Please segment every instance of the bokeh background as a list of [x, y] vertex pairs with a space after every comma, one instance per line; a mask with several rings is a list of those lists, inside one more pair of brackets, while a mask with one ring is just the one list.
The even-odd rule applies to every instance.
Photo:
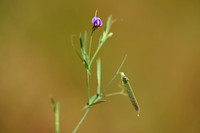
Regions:
[[[105, 43], [98, 55], [102, 61], [102, 88], [106, 85], [116, 71], [126, 53], [128, 57], [122, 69], [129, 78], [141, 108], [139, 119], [136, 112], [133, 108], [128, 98], [123, 96], [116, 96], [109, 99], [109, 102], [98, 105], [91, 110], [78, 131], [88, 133], [168, 133], [180, 132], [183, 133], [200, 133], [200, 127], [200, 33], [200, 2], [197, 0], [166, 0], [162, 1], [156, 0], [123, 0], [111, 1], [103, 0], [99, 1], [83, 0], [76, 0], [72, 1], [66, 0], [1, 0], [0, 3], [0, 133], [50, 133], [49, 128], [54, 129], [54, 117], [49, 97], [51, 95], [61, 103], [60, 108], [60, 127], [61, 133], [71, 133], [84, 113], [81, 109], [87, 101], [85, 77], [85, 72], [84, 67], [72, 48], [70, 39], [72, 35], [76, 35], [74, 42], [78, 49], [79, 43], [78, 38], [81, 31], [83, 34], [86, 29], [90, 33], [92, 27], [91, 20], [94, 15], [96, 9], [98, 9], [98, 16], [102, 18], [104, 24], [111, 13], [117, 20], [113, 25], [111, 30], [115, 35]], [[118, 86], [121, 82], [118, 76], [106, 92], [106, 93], [120, 91]], [[91, 86], [92, 90], [91, 93], [96, 91], [96, 64], [92, 68]], [[95, 31], [93, 42], [93, 51], [96, 46], [99, 36], [102, 33], [103, 27]]]

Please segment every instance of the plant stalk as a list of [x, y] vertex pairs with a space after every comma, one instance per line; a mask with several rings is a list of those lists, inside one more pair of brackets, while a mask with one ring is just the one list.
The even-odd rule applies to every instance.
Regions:
[[90, 96], [89, 83], [89, 70], [86, 70], [86, 77], [87, 87], [87, 91], [88, 103], [89, 103]]
[[79, 127], [85, 118], [90, 109], [91, 108], [87, 108], [87, 109], [81, 119], [76, 127], [73, 132], [74, 133], [76, 133]]
[[89, 48], [89, 59], [90, 57], [91, 51], [91, 47], [93, 35], [93, 31], [92, 31], [90, 39]]

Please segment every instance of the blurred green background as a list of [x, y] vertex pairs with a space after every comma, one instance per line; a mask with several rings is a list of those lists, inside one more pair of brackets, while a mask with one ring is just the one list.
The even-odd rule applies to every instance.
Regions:
[[[51, 0], [1, 0], [0, 3], [0, 133], [49, 133], [49, 128], [54, 128], [54, 117], [49, 97], [51, 95], [61, 103], [60, 108], [60, 126], [61, 133], [71, 133], [84, 113], [81, 109], [87, 101], [85, 77], [85, 72], [84, 67], [72, 48], [70, 39], [72, 35], [76, 35], [74, 42], [77, 48], [79, 47], [78, 35], [86, 30], [90, 32], [92, 27], [91, 20], [94, 15], [96, 9], [98, 9], [98, 16], [102, 18], [104, 24], [111, 13], [117, 20], [110, 31], [114, 32], [114, 36], [107, 41], [98, 55], [102, 61], [102, 88], [106, 85], [116, 71], [125, 54], [129, 55], [122, 69], [129, 78], [141, 108], [141, 113], [139, 119], [136, 112], [133, 108], [128, 98], [123, 96], [116, 96], [109, 99], [109, 102], [98, 105], [91, 110], [78, 131], [88, 133], [176, 133], [200, 133], [200, 127], [200, 45], [200, 2], [197, 0], [183, 1], [179, 0], [167, 0], [163, 1], [155, 0], [151, 1], [147, 0], [125, 0], [111, 1], [103, 0], [99, 1], [83, 0], [66, 1], [62, 0], [55, 1]], [[106, 92], [112, 92], [121, 90], [118, 86], [121, 82], [118, 76]], [[96, 64], [92, 68], [91, 86], [93, 92], [95, 92], [96, 86]], [[93, 49], [96, 47], [99, 36], [102, 33], [103, 27], [94, 32]]]

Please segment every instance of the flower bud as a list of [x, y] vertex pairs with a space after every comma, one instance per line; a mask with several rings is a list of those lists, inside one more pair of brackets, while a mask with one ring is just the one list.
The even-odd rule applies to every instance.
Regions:
[[103, 23], [102, 22], [100, 18], [98, 17], [93, 17], [92, 21], [93, 25], [93, 29], [96, 29], [102, 26]]

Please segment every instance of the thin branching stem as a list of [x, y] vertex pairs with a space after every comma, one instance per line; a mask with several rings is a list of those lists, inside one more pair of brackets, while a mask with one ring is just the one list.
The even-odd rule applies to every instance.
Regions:
[[98, 47], [93, 56], [91, 59], [90, 64], [90, 66], [98, 53], [101, 47], [102, 46], [98, 46]]
[[127, 56], [126, 54], [123, 60], [116, 73], [106, 86], [102, 91], [101, 93], [102, 95], [107, 88], [112, 82], [116, 77], [124, 63], [127, 57]]
[[87, 88], [87, 92], [88, 102], [89, 104], [90, 95], [89, 82], [89, 70], [86, 70], [86, 76]]
[[79, 127], [85, 118], [90, 109], [91, 108], [87, 108], [84, 114], [79, 122], [73, 132], [74, 133], [76, 133]]

